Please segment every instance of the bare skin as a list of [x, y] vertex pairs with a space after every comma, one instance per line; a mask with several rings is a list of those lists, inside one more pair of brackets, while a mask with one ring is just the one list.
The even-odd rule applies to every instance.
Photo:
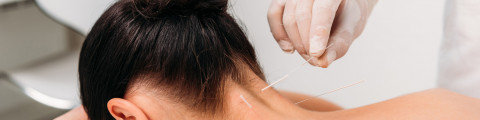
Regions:
[[[268, 85], [263, 80], [252, 81], [252, 87], [246, 87], [235, 84], [229, 85], [228, 93], [225, 98], [227, 102], [227, 115], [216, 119], [242, 119], [251, 120], [255, 119], [264, 120], [278, 120], [283, 119], [287, 120], [298, 119], [304, 120], [315, 119], [363, 119], [374, 120], [397, 119], [422, 120], [426, 119], [445, 120], [458, 119], [467, 120], [480, 118], [480, 100], [462, 95], [443, 89], [432, 89], [403, 96], [382, 102], [352, 109], [341, 110], [341, 108], [327, 101], [319, 99], [297, 105], [292, 103], [307, 96], [289, 92], [280, 92], [274, 89], [269, 89], [263, 92], [258, 91]], [[130, 118], [141, 119], [141, 118], [150, 119], [212, 119], [210, 118], [203, 118], [191, 112], [186, 112], [186, 109], [177, 104], [169, 102], [145, 89], [139, 89], [134, 92], [130, 92], [125, 98], [115, 98], [132, 105], [123, 108], [120, 112], [112, 112], [117, 108], [122, 108], [121, 104], [110, 108], [112, 114], [122, 113], [117, 115], [116, 119], [124, 119], [118, 116], [131, 115]], [[83, 117], [78, 117], [85, 114], [76, 109], [58, 118], [59, 119], [86, 119]], [[239, 96], [244, 95], [251, 107], [251, 109]], [[128, 111], [133, 108], [140, 111], [134, 112]]]
[[[317, 111], [293, 104], [289, 98], [283, 97], [277, 90], [271, 89], [263, 93], [257, 94], [258, 98], [247, 100], [254, 107], [250, 108], [245, 104], [233, 106], [231, 107], [246, 111], [242, 116], [247, 116], [247, 119], [330, 119], [364, 119], [373, 120], [377, 119], [381, 120], [390, 119], [396, 119], [423, 120], [427, 119], [444, 120], [458, 119], [467, 120], [474, 120], [480, 118], [480, 100], [462, 95], [443, 89], [432, 89], [403, 96], [382, 102], [352, 109], [338, 110], [326, 112], [327, 111]], [[238, 99], [234, 99], [240, 94], [247, 94], [240, 92], [232, 92], [233, 95], [229, 96], [234, 103], [243, 102]], [[261, 81], [257, 81], [258, 89], [267, 85]], [[261, 101], [267, 101], [266, 103], [262, 103]], [[310, 105], [302, 105], [306, 107]], [[244, 91], [242, 90], [234, 90], [237, 91]]]

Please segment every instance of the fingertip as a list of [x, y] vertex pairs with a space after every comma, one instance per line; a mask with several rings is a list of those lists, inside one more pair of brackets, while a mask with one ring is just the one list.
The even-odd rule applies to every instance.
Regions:
[[324, 52], [324, 50], [310, 50], [310, 56], [319, 58], [321, 55], [322, 57], [322, 55]]
[[312, 57], [310, 61], [309, 62], [311, 65], [319, 67], [317, 66], [319, 66], [318, 61], [319, 61], [318, 57]]
[[328, 51], [326, 54], [322, 55], [317, 63], [320, 67], [324, 68], [328, 68], [330, 64], [331, 65], [337, 58], [337, 56], [335, 51]]
[[329, 66], [328, 62], [327, 62], [324, 60], [319, 60], [317, 63], [319, 67], [326, 68]]
[[325, 42], [323, 42], [322, 38], [319, 36], [313, 36], [310, 40], [310, 47], [309, 52], [312, 57], [317, 57], [317, 58], [321, 57], [325, 50]]
[[296, 51], [294, 49], [290, 50], [284, 50], [282, 49], [284, 53], [288, 54], [292, 54]]
[[286, 53], [293, 54], [294, 50], [295, 51], [292, 43], [286, 40], [279, 40], [278, 43], [281, 49]]

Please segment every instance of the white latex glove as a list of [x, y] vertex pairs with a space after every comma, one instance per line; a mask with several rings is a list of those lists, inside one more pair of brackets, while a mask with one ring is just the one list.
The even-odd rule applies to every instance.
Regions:
[[303, 58], [307, 60], [313, 57], [309, 62], [310, 64], [326, 68], [327, 66], [337, 59], [345, 55], [353, 41], [355, 39], [362, 33], [368, 18], [377, 1], [378, 0], [272, 0], [268, 13], [268, 20], [272, 34], [283, 51], [287, 53], [292, 53], [296, 50]]

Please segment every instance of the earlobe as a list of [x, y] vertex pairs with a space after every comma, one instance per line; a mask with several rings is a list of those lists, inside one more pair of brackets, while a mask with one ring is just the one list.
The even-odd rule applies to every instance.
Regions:
[[110, 99], [107, 104], [107, 107], [110, 113], [115, 119], [120, 120], [146, 120], [147, 118], [145, 113], [136, 105], [132, 102], [125, 99], [119, 98], [112, 98], [114, 99]]

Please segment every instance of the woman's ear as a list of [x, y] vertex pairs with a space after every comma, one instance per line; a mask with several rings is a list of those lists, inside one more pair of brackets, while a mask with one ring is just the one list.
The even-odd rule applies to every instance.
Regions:
[[130, 101], [120, 98], [112, 98], [114, 99], [110, 99], [107, 104], [107, 107], [110, 113], [115, 119], [120, 120], [146, 120], [148, 119], [145, 113], [136, 105]]

